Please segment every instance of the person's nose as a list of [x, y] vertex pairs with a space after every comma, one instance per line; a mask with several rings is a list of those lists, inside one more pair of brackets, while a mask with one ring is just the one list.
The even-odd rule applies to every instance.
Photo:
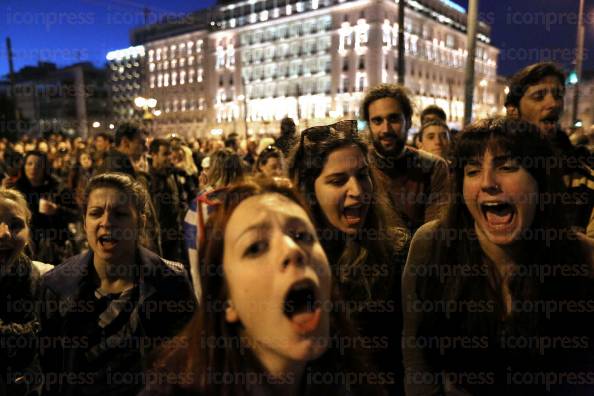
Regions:
[[390, 123], [387, 118], [383, 120], [380, 126], [380, 132], [383, 133], [388, 133], [393, 132], [393, 129]]
[[558, 110], [563, 104], [563, 99], [560, 98], [555, 96], [552, 92], [548, 92], [545, 97], [544, 102], [545, 107], [548, 109], [553, 109]]
[[103, 213], [100, 219], [100, 220], [99, 224], [104, 227], [108, 227], [112, 225], [113, 225], [114, 215], [113, 210], [112, 212], [109, 208], [103, 212]]
[[499, 191], [499, 187], [497, 183], [497, 178], [495, 173], [493, 169], [489, 168], [484, 168], [482, 172], [481, 185], [481, 189], [486, 192], [491, 193], [495, 193]]
[[280, 246], [279, 246], [282, 256], [282, 269], [285, 270], [291, 267], [296, 268], [301, 268], [305, 266], [306, 262], [306, 254], [301, 246], [294, 240], [292, 236], [283, 233], [281, 237]]
[[360, 183], [357, 179], [356, 177], [350, 177], [349, 181], [347, 183], [347, 193], [348, 197], [353, 198], [355, 198], [359, 199], [363, 193], [363, 189]]
[[10, 239], [11, 237], [10, 229], [8, 225], [4, 222], [0, 223], [0, 239]]

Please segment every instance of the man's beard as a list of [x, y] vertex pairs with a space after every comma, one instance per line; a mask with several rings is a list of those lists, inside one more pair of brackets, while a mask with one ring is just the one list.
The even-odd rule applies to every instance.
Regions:
[[382, 156], [388, 158], [395, 158], [399, 156], [402, 152], [405, 145], [405, 141], [399, 136], [395, 134], [389, 134], [394, 140], [394, 142], [390, 148], [386, 148], [382, 143], [379, 136], [373, 134], [372, 141], [373, 145], [376, 151]]

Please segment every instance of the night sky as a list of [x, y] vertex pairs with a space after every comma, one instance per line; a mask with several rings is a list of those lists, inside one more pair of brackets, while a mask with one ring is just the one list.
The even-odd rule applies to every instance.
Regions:
[[[26, 65], [33, 65], [42, 60], [56, 63], [63, 66], [80, 61], [90, 61], [98, 65], [105, 64], [105, 56], [108, 51], [129, 46], [129, 29], [143, 24], [145, 6], [151, 10], [150, 21], [155, 21], [166, 15], [181, 14], [211, 6], [216, 0], [139, 0], [52, 0], [0, 0], [0, 30], [2, 38], [0, 49], [0, 76], [8, 74], [8, 64], [4, 37], [11, 36], [16, 70]], [[498, 74], [507, 75], [528, 64], [543, 60], [554, 60], [570, 68], [575, 56], [578, 6], [580, 0], [480, 0], [480, 18], [492, 26], [492, 43], [501, 49]], [[586, 0], [585, 69], [594, 69], [594, 0]], [[467, 8], [468, 0], [455, 0], [459, 4]]]

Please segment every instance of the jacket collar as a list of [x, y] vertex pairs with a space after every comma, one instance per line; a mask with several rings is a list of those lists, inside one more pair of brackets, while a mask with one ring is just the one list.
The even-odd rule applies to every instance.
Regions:
[[[92, 281], [91, 277], [94, 272], [93, 263], [93, 252], [89, 250], [73, 257], [50, 273], [49, 278], [53, 278], [55, 282], [49, 281], [58, 287], [57, 294], [61, 295], [61, 299], [65, 303], [59, 305], [60, 314], [64, 316], [69, 312], [77, 308], [77, 301], [81, 300], [81, 295], [84, 288], [91, 287]], [[152, 296], [157, 290], [157, 283], [162, 278], [162, 274], [166, 269], [160, 257], [146, 248], [138, 247], [138, 255], [140, 267], [138, 283], [139, 289], [139, 304], [141, 304]]]

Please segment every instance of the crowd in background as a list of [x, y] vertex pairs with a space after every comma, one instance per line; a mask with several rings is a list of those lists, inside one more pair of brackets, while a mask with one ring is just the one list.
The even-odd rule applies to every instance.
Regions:
[[[512, 78], [507, 104], [509, 116], [479, 120], [460, 131], [450, 130], [444, 110], [434, 105], [420, 111], [415, 136], [410, 133], [415, 108], [405, 87], [385, 83], [369, 89], [360, 107], [365, 129], [354, 119], [299, 130], [291, 118], [282, 119], [278, 136], [228, 136], [203, 139], [151, 135], [140, 125], [122, 124], [112, 133], [99, 132], [87, 140], [55, 132], [11, 142], [0, 139], [0, 300], [0, 328], [11, 358], [0, 358], [0, 393], [10, 395], [203, 395], [364, 395], [519, 395], [523, 394], [590, 395], [594, 387], [594, 329], [589, 321], [594, 300], [594, 160], [588, 135], [578, 131], [571, 136], [560, 128], [565, 76], [555, 64], [543, 63], [527, 67]], [[559, 373], [574, 372], [578, 381], [539, 382], [539, 373]], [[23, 309], [24, 303], [34, 301], [36, 309]], [[560, 303], [583, 309], [566, 309]], [[10, 340], [30, 340], [12, 345]]]

